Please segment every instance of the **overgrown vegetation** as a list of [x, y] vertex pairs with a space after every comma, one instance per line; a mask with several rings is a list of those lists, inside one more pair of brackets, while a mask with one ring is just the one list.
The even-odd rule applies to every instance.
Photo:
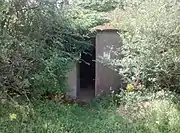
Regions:
[[[114, 113], [113, 110], [106, 110], [102, 108], [82, 108], [77, 105], [58, 105], [54, 103], [50, 102], [41, 102], [36, 101], [34, 105], [33, 110], [29, 110], [29, 108], [7, 106], [7, 105], [0, 106], [1, 110], [0, 111], [0, 117], [3, 119], [0, 119], [0, 132], [5, 133], [16, 133], [23, 132], [30, 133], [34, 132], [43, 133], [47, 132], [48, 133], [52, 132], [55, 133], [93, 133], [91, 132], [98, 133], [111, 133], [126, 132], [127, 129], [129, 133], [130, 132], [133, 133], [132, 126], [127, 123], [119, 116]], [[15, 117], [12, 121], [10, 118], [13, 113], [16, 114], [16, 119]]]
[[138, 79], [142, 83], [140, 88], [147, 89], [161, 90], [162, 89], [179, 91], [179, 73], [180, 71], [178, 66], [180, 61], [179, 50], [180, 39], [179, 36], [180, 29], [179, 28], [180, 22], [179, 2], [176, 0], [157, 0], [149, 1], [149, 0], [141, 2], [141, 1], [130, 1], [130, 4], [126, 3], [130, 6], [125, 6], [125, 10], [116, 9], [113, 22], [121, 31], [120, 35], [123, 41], [122, 49], [121, 50], [119, 59], [113, 61], [113, 65], [118, 66], [120, 74], [122, 74], [127, 82], [134, 84]]
[[130, 123], [135, 125], [136, 129], [135, 132], [140, 133], [138, 132], [153, 133], [169, 133], [169, 132], [173, 133], [180, 132], [180, 125], [178, 124], [180, 119], [179, 100], [179, 96], [176, 94], [171, 92], [163, 91], [159, 91], [155, 93], [146, 91], [144, 92], [135, 92], [123, 91], [119, 94], [114, 95], [114, 100], [119, 103], [117, 104], [119, 105], [117, 111], [122, 117]]
[[100, 12], [105, 12], [113, 10], [117, 7], [118, 7], [119, 3], [119, 0], [73, 0], [72, 3], [79, 6], [84, 8], [87, 9], [94, 10]]
[[[51, 101], [32, 101], [33, 105], [29, 104], [18, 105], [14, 106], [7, 104], [0, 104], [0, 132], [5, 133], [14, 133], [25, 132], [29, 133], [36, 132], [45, 133], [43, 132], [63, 133], [67, 132], [78, 133], [93, 133], [91, 132], [100, 133], [120, 133], [118, 132], [128, 133], [176, 133], [180, 132], [180, 112], [178, 106], [171, 101], [173, 94], [168, 94], [165, 92], [160, 92], [156, 93], [156, 97], [152, 97], [152, 94], [148, 94], [149, 96], [139, 93], [134, 93], [124, 92], [119, 99], [123, 100], [124, 105], [119, 106], [117, 110], [113, 102], [104, 102], [113, 100], [104, 98], [103, 101], [98, 101], [99, 103], [95, 102], [95, 105], [93, 102], [87, 107], [81, 107], [76, 104], [67, 104], [55, 103]], [[110, 106], [106, 106], [109, 104]]]
[[[179, 87], [180, 79], [179, 74], [180, 70], [178, 66], [180, 61], [179, 49], [180, 40], [179, 33], [180, 17], [179, 6], [180, 4], [178, 0], [89, 0], [86, 1], [78, 0], [69, 1], [65, 0], [59, 1], [41, 0], [2, 0], [0, 3], [0, 21], [1, 25], [0, 30], [0, 133], [25, 133], [40, 132], [67, 133], [117, 133], [121, 132], [126, 133], [180, 133], [180, 124]], [[121, 88], [117, 94], [113, 92], [110, 96], [94, 98], [90, 103], [75, 102], [67, 101], [63, 93], [55, 93], [67, 91], [66, 80], [68, 71], [73, 67], [73, 63], [79, 59], [80, 53], [90, 46], [89, 39], [90, 28], [94, 26], [102, 24], [109, 21], [104, 15], [111, 16], [112, 24], [120, 30], [120, 34], [123, 43], [120, 51], [115, 51], [120, 56], [111, 62], [113, 67], [116, 68], [123, 78], [125, 83], [128, 83], [126, 88]], [[40, 100], [37, 95], [45, 92], [54, 92]], [[20, 95], [22, 96], [17, 98], [14, 97]], [[9, 98], [12, 102], [7, 102]]]
[[102, 23], [106, 20], [97, 13], [95, 14], [90, 14], [90, 11], [84, 10], [78, 10], [79, 7], [71, 6], [62, 2], [60, 3], [54, 1], [42, 0], [31, 1], [27, 0], [18, 0], [16, 1], [0, 1], [0, 16], [1, 18], [0, 39], [0, 92], [6, 95], [10, 91], [14, 92], [20, 95], [24, 95], [24, 93], [40, 92], [51, 91], [58, 91], [62, 92], [67, 90], [66, 85], [66, 75], [70, 68], [72, 68], [73, 62], [79, 59], [79, 54], [83, 51], [88, 48], [90, 44], [89, 39], [87, 35], [89, 32], [89, 28]]

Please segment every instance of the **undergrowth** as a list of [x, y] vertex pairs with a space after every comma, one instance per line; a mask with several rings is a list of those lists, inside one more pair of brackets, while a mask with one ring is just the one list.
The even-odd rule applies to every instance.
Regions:
[[118, 98], [115, 100], [121, 101], [122, 97], [124, 102], [120, 102], [118, 106], [113, 100], [111, 96], [107, 98], [108, 97], [97, 98], [92, 101], [88, 106], [82, 107], [77, 104], [64, 104], [47, 100], [32, 100], [30, 104], [24, 103], [20, 105], [0, 104], [0, 133], [176, 133], [180, 132], [180, 114], [178, 102], [178, 98], [173, 93], [161, 91], [162, 92], [153, 93], [131, 92], [124, 92], [126, 91], [120, 93]]
[[117, 111], [122, 117], [135, 125], [136, 127], [137, 132], [142, 131], [146, 133], [179, 133], [180, 131], [180, 124], [179, 126], [180, 121], [179, 98], [178, 94], [171, 92], [164, 91], [162, 90], [163, 91], [153, 92], [140, 92], [142, 91], [137, 92], [133, 92], [123, 91], [119, 94], [114, 96], [114, 98], [115, 102], [119, 104]]
[[[132, 133], [133, 131], [131, 127], [123, 120], [121, 116], [116, 115], [116, 113], [111, 109], [104, 109], [100, 107], [90, 108], [84, 108], [80, 107], [76, 104], [70, 104], [72, 105], [64, 104], [56, 104], [50, 101], [36, 101], [31, 109], [28, 109], [20, 106], [16, 107], [13, 107], [6, 104], [4, 105], [0, 105], [1, 110], [0, 111], [0, 133], [93, 133], [104, 133], [125, 132], [127, 131]], [[13, 113], [17, 116], [12, 119], [10, 118]]]

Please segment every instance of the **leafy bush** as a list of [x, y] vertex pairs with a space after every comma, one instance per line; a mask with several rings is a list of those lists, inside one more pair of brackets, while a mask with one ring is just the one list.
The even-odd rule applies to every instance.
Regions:
[[170, 92], [172, 91], [163, 91], [163, 90], [155, 93], [146, 91], [147, 92], [131, 92], [123, 91], [119, 94], [114, 96], [115, 99], [116, 97], [116, 102], [120, 103], [117, 111], [123, 118], [127, 120], [131, 123], [134, 123], [136, 127], [137, 132], [158, 133], [168, 133], [170, 132], [175, 133], [180, 131], [180, 127], [178, 123], [180, 122], [180, 117], [179, 104], [177, 104], [179, 101], [179, 96], [175, 93]]
[[121, 31], [120, 35], [123, 41], [122, 48], [120, 52], [120, 58], [112, 61], [113, 65], [117, 66], [119, 69], [119, 73], [124, 76], [126, 82], [134, 83], [138, 78], [141, 80], [141, 84], [144, 88], [155, 89], [169, 89], [178, 91], [180, 84], [180, 74], [179, 76], [180, 68], [179, 70], [180, 58], [179, 50], [180, 38], [179, 36], [180, 32], [180, 9], [180, 3], [175, 0], [160, 0], [145, 1], [141, 2], [136, 0], [131, 2], [131, 6], [128, 6], [128, 1], [125, 10], [116, 10], [116, 14], [115, 18], [113, 22]]
[[67, 13], [69, 17], [73, 18], [74, 22], [77, 26], [78, 28], [81, 32], [83, 31], [87, 31], [87, 29], [91, 28], [96, 25], [102, 25], [104, 23], [110, 21], [108, 20], [107, 20], [104, 13], [99, 12], [95, 10], [85, 9], [79, 6], [75, 5], [73, 5], [68, 11]]
[[89, 47], [89, 38], [85, 35], [87, 35], [90, 27], [97, 24], [97, 22], [90, 23], [89, 25], [83, 28], [79, 28], [81, 24], [79, 21], [85, 19], [81, 16], [78, 20], [72, 17], [76, 16], [71, 12], [71, 8], [60, 8], [55, 1], [41, 0], [32, 1], [26, 0], [19, 0], [15, 1], [0, 1], [0, 24], [1, 22], [0, 32], [0, 92], [6, 92], [10, 91], [22, 94], [29, 92], [59, 91], [65, 91], [66, 87], [66, 83], [67, 73], [72, 66], [73, 62], [79, 58], [79, 53], [85, 49]]
[[118, 6], [119, 0], [73, 0], [72, 3], [74, 3], [74, 4], [82, 7], [86, 9], [94, 10], [100, 12], [105, 12], [110, 11], [114, 9]]

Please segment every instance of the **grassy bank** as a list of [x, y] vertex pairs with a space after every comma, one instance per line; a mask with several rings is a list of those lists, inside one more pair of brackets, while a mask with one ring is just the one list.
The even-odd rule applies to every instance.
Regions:
[[138, 96], [139, 100], [137, 100], [137, 97], [133, 97], [131, 93], [128, 94], [133, 102], [126, 100], [126, 104], [117, 107], [115, 106], [101, 106], [104, 104], [102, 102], [96, 101], [96, 104], [86, 107], [81, 107], [75, 104], [61, 104], [49, 101], [35, 101], [30, 105], [18, 105], [14, 106], [7, 104], [0, 104], [0, 133], [180, 133], [180, 113], [178, 104], [173, 102], [169, 99], [164, 98], [156, 99], [150, 99], [147, 101], [141, 100], [145, 98], [142, 96]]
[[[76, 105], [66, 105], [56, 104], [52, 102], [36, 102], [33, 107], [34, 108], [24, 107], [14, 107], [6, 105], [1, 105], [0, 108], [0, 133], [105, 133], [124, 132], [128, 131], [129, 132], [133, 132], [133, 131], [129, 125], [120, 116], [116, 115], [113, 109], [104, 109], [99, 107], [95, 108], [86, 108], [80, 107]], [[12, 121], [10, 118], [10, 114], [16, 114], [16, 119], [15, 117]]]

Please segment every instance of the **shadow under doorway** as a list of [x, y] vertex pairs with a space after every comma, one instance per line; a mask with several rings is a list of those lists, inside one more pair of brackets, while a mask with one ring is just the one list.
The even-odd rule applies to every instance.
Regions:
[[95, 40], [93, 37], [92, 41], [93, 39], [93, 45], [88, 49], [81, 53], [81, 61], [79, 65], [79, 69], [80, 83], [79, 95], [79, 99], [86, 101], [88, 101], [92, 99], [93, 97], [94, 99], [95, 93], [95, 62], [96, 58], [95, 53]]

